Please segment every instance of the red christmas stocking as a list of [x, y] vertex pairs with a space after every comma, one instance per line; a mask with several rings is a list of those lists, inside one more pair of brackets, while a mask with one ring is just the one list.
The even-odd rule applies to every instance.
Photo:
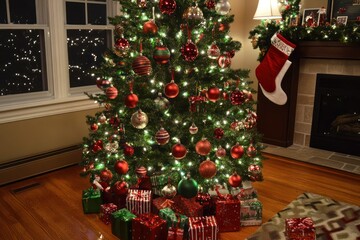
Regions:
[[256, 68], [255, 73], [258, 80], [262, 88], [266, 91], [270, 93], [275, 91], [276, 87], [275, 80], [278, 75], [286, 62], [289, 56], [292, 52], [296, 46], [296, 45], [290, 42], [286, 39], [279, 33], [275, 33], [271, 39], [271, 45], [263, 60], [261, 61], [260, 65]]

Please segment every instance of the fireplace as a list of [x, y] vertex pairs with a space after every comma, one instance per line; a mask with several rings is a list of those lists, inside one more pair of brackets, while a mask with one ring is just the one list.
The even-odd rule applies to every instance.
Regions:
[[331, 74], [317, 74], [315, 92], [315, 97], [310, 140], [310, 147], [318, 148], [338, 152], [360, 156], [360, 76], [337, 75]]

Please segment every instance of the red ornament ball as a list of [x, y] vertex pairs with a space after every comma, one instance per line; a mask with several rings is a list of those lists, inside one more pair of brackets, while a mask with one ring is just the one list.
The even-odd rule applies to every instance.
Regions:
[[144, 23], [143, 28], [143, 33], [146, 34], [154, 35], [158, 32], [158, 28], [153, 19], [150, 20]]
[[98, 124], [94, 123], [92, 125], [91, 123], [90, 129], [95, 132], [96, 131], [98, 130]]
[[158, 64], [162, 64], [163, 65], [168, 63], [171, 55], [170, 50], [165, 46], [156, 46], [156, 47], [153, 53], [153, 58]]
[[103, 148], [103, 144], [102, 140], [98, 140], [95, 142], [94, 143], [92, 147], [92, 151], [95, 153], [96, 153], [102, 150]]
[[214, 42], [207, 51], [207, 54], [210, 59], [217, 59], [220, 55], [220, 50], [218, 46], [217, 46], [215, 42]]
[[231, 150], [230, 155], [231, 153], [232, 158], [237, 159], [241, 158], [243, 156], [244, 152], [244, 148], [240, 145], [238, 143], [232, 147]]
[[232, 174], [229, 178], [228, 181], [231, 186], [235, 188], [240, 186], [242, 181], [242, 180], [241, 176], [236, 173]]
[[124, 38], [120, 38], [118, 39], [117, 39], [114, 45], [114, 46], [116, 49], [117, 50], [124, 52], [124, 51], [128, 51], [130, 47], [130, 44], [128, 40]]
[[146, 57], [141, 55], [137, 57], [136, 57], [132, 64], [133, 71], [137, 74], [137, 75], [142, 76], [150, 75], [152, 71], [152, 68], [150, 60]]
[[214, 137], [217, 139], [221, 139], [224, 135], [224, 130], [221, 128], [216, 128], [214, 131]]
[[139, 100], [137, 95], [131, 92], [130, 94], [125, 97], [125, 105], [130, 108], [134, 108], [136, 107]]
[[230, 96], [230, 100], [233, 106], [234, 105], [240, 105], [244, 103], [245, 101], [245, 97], [244, 93], [237, 88], [238, 89], [236, 89], [232, 92]]
[[205, 3], [206, 7], [210, 10], [214, 10], [216, 5], [216, 1], [214, 0], [206, 0]]
[[220, 68], [225, 68], [230, 67], [231, 63], [231, 59], [229, 55], [227, 54], [223, 54], [219, 56], [218, 60], [218, 64]]
[[169, 98], [173, 98], [177, 97], [177, 96], [179, 93], [179, 88], [177, 84], [172, 80], [170, 83], [166, 84], [165, 88], [164, 89], [164, 94]]
[[203, 140], [198, 141], [195, 146], [195, 148], [196, 152], [200, 155], [205, 156], [209, 154], [211, 150], [211, 146], [212, 147], [210, 142], [206, 139], [201, 139]]
[[217, 171], [216, 164], [210, 160], [208, 159], [207, 159], [200, 164], [199, 169], [199, 173], [203, 178], [207, 178], [207, 179], [211, 178], [215, 176]]
[[160, 0], [159, 5], [159, 6], [161, 13], [170, 15], [171, 14], [176, 10], [176, 1], [174, 0]]
[[181, 53], [184, 60], [190, 62], [194, 61], [198, 56], [199, 52], [197, 46], [189, 39], [186, 44], [181, 47]]
[[109, 99], [115, 99], [117, 97], [118, 93], [118, 92], [117, 88], [114, 87], [110, 87], [106, 89], [106, 94]]
[[254, 144], [250, 144], [247, 149], [247, 155], [250, 157], [255, 157], [256, 153], [257, 155], [257, 151], [256, 148], [252, 145]]
[[164, 145], [168, 143], [170, 138], [170, 134], [163, 128], [159, 128], [161, 129], [156, 133], [155, 137], [156, 141], [159, 145]]
[[132, 156], [134, 153], [134, 148], [131, 146], [127, 144], [124, 146], [124, 147], [123, 151], [124, 155], [128, 156]]
[[107, 119], [105, 115], [103, 113], [98, 117], [98, 121], [101, 123], [105, 123], [106, 119]]
[[218, 158], [222, 158], [226, 156], [226, 150], [222, 147], [221, 146], [217, 149], [216, 154], [216, 155]]
[[147, 173], [147, 169], [145, 167], [141, 166], [142, 167], [138, 167], [136, 170], [136, 173], [139, 178], [145, 177]]
[[117, 181], [113, 186], [112, 191], [113, 189], [113, 192], [117, 195], [127, 195], [128, 191], [128, 184], [124, 181]]
[[215, 86], [211, 87], [210, 87], [206, 93], [207, 98], [208, 98], [210, 101], [215, 102], [220, 98], [220, 94], [221, 94], [219, 89]]
[[112, 180], [113, 176], [112, 172], [110, 170], [106, 169], [102, 170], [100, 173], [100, 177], [101, 181], [107, 182]]
[[176, 143], [178, 144], [173, 145], [172, 150], [172, 154], [175, 159], [181, 159], [185, 157], [187, 153], [187, 150], [185, 146], [180, 143]]
[[126, 174], [128, 172], [129, 168], [129, 167], [128, 163], [124, 160], [119, 160], [115, 162], [114, 167], [115, 171], [119, 174]]

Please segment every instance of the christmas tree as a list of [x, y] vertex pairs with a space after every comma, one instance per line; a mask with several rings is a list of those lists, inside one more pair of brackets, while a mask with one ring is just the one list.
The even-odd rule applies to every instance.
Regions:
[[88, 94], [89, 98], [95, 101], [104, 108], [93, 116], [87, 116], [90, 132], [83, 142], [83, 175], [89, 176], [91, 182], [103, 189], [115, 189], [115, 194], [124, 194], [127, 188], [149, 188], [144, 179], [155, 176], [162, 176], [170, 181], [177, 189], [177, 193], [186, 198], [191, 198], [197, 195], [199, 189], [205, 192], [217, 185], [237, 188], [241, 186], [241, 181], [247, 180], [258, 181], [262, 180], [261, 167], [262, 158], [261, 153], [262, 146], [256, 128], [257, 117], [254, 108], [255, 104], [252, 95], [255, 91], [250, 87], [251, 81], [247, 79], [249, 70], [232, 69], [230, 65], [234, 54], [241, 49], [241, 43], [230, 38], [229, 31], [235, 16], [229, 14], [230, 4], [225, 0], [207, 0], [203, 1], [183, 0], [119, 0], [122, 14], [109, 20], [115, 26], [114, 35], [114, 47], [104, 54], [104, 62], [97, 70], [97, 85], [103, 92], [99, 94]]

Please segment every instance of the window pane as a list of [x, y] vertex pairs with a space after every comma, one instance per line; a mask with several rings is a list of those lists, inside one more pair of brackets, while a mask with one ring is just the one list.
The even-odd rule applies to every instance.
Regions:
[[16, 94], [43, 91], [47, 90], [47, 86], [44, 55], [45, 55], [44, 42], [44, 31], [36, 29], [37, 30], [0, 30], [0, 95]]
[[36, 22], [36, 15], [35, 0], [10, 0], [10, 6], [9, 4], [10, 10], [10, 20], [12, 23], [23, 24], [35, 24]]
[[106, 6], [105, 4], [88, 4], [88, 23], [96, 25], [106, 25], [107, 21]]
[[85, 17], [85, 5], [84, 3], [80, 3], [68, 2], [66, 4], [66, 23], [69, 24], [86, 24]]
[[6, 0], [0, 0], [0, 24], [7, 23], [7, 19], [6, 4]]
[[96, 76], [92, 76], [92, 72], [103, 60], [101, 56], [107, 50], [108, 35], [106, 30], [67, 30], [67, 38], [69, 62], [70, 87], [75, 87], [93, 85], [95, 84]]

